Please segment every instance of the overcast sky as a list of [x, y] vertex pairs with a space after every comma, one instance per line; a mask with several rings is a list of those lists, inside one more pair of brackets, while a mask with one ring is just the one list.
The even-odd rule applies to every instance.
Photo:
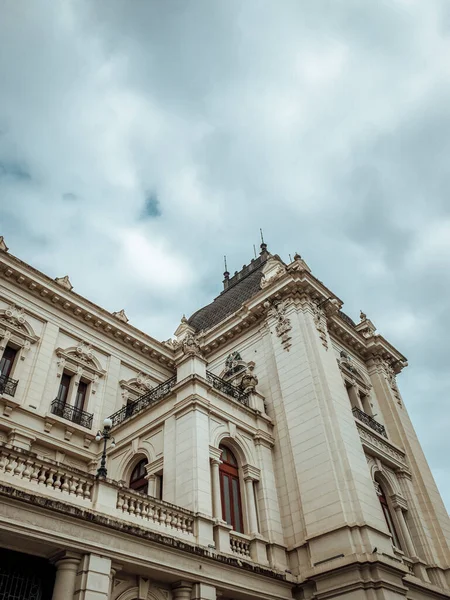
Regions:
[[450, 2], [443, 0], [146, 0], [47, 1], [0, 0], [0, 229], [12, 253], [53, 277], [69, 274], [76, 291], [112, 311], [124, 308], [133, 324], [161, 340], [171, 336], [182, 316], [209, 302], [220, 291], [225, 253], [232, 272], [250, 260], [262, 226], [269, 249], [286, 260], [297, 251], [305, 258], [316, 276], [345, 301], [344, 310], [356, 320], [362, 308], [381, 332], [408, 357], [410, 366], [399, 377], [400, 388], [446, 504], [450, 509], [450, 320], [449, 315], [450, 273]]

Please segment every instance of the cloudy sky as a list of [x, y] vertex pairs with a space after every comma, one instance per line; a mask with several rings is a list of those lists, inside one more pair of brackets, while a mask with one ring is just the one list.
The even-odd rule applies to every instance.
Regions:
[[345, 311], [356, 320], [362, 308], [382, 333], [408, 357], [410, 366], [399, 378], [399, 384], [439, 486], [450, 510], [450, 276], [450, 3], [446, 0], [169, 0], [106, 1], [0, 0], [0, 229], [12, 253], [54, 277], [69, 274], [76, 291], [110, 310], [125, 308], [133, 324], [162, 340], [171, 336], [184, 312], [188, 315], [220, 292], [224, 253], [232, 272], [250, 260], [262, 226], [270, 250], [285, 259], [298, 250], [318, 277], [345, 301]]

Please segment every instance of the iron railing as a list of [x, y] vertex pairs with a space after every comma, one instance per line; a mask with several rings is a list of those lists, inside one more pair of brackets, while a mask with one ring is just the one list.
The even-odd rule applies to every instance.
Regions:
[[352, 410], [355, 417], [362, 422], [367, 425], [375, 431], [380, 434], [387, 438], [387, 434], [386, 431], [385, 426], [378, 422], [372, 417], [364, 412], [360, 409], [355, 406]]
[[176, 375], [170, 379], [155, 387], [136, 399], [135, 401], [127, 405], [109, 417], [112, 421], [112, 427], [114, 427], [148, 407], [155, 404], [170, 393], [176, 382]]
[[0, 394], [5, 393], [11, 396], [14, 396], [17, 388], [18, 381], [0, 374]]
[[55, 415], [79, 425], [86, 428], [90, 429], [92, 428], [93, 414], [84, 411], [73, 406], [68, 405], [63, 401], [62, 401], [57, 398], [52, 402], [51, 407], [51, 413]]
[[207, 381], [216, 389], [235, 399], [244, 405], [249, 407], [249, 398], [248, 394], [243, 392], [242, 390], [228, 382], [208, 371], [206, 372]]

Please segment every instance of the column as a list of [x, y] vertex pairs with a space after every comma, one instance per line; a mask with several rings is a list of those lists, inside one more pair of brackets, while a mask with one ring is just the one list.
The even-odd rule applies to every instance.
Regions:
[[156, 497], [156, 476], [153, 472], [152, 474], [148, 474], [145, 478], [147, 479], [148, 483], [148, 496], [155, 497]]
[[212, 489], [213, 511], [213, 517], [219, 520], [222, 520], [222, 507], [221, 503], [220, 482], [220, 478], [219, 469], [221, 461], [217, 459], [211, 459], [211, 475]]
[[407, 551], [409, 557], [412, 558], [416, 556], [415, 550], [409, 530], [406, 524], [402, 508], [398, 505], [394, 508], [396, 515], [396, 519], [400, 527], [402, 536], [406, 546], [405, 550]]
[[249, 531], [251, 534], [258, 533], [258, 529], [255, 498], [254, 492], [253, 479], [247, 476], [245, 479], [246, 490], [247, 504], [248, 517]]
[[216, 600], [217, 595], [216, 592], [216, 587], [202, 583], [196, 583], [193, 588], [192, 593], [192, 600]]
[[55, 562], [56, 569], [57, 567], [55, 582], [53, 590], [52, 600], [73, 600], [75, 589], [75, 582], [79, 564], [80, 562], [80, 557], [66, 555]]
[[[83, 558], [80, 570], [80, 576], [77, 580], [77, 586], [75, 600], [108, 600], [110, 594], [111, 580], [111, 559], [102, 556], [93, 554], [86, 554]], [[60, 598], [53, 597], [53, 600], [60, 600]]]
[[188, 582], [184, 581], [180, 581], [172, 585], [172, 592], [173, 600], [191, 600], [192, 584]]

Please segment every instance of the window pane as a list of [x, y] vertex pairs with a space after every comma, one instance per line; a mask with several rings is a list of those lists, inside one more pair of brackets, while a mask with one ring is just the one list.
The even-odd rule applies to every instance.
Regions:
[[78, 385], [77, 394], [76, 392], [75, 408], [82, 410], [84, 409], [84, 405], [86, 396], [87, 388], [87, 384], [84, 382], [80, 381]]
[[233, 525], [232, 521], [231, 510], [230, 485], [229, 478], [226, 474], [222, 474], [222, 484], [223, 508], [222, 510], [223, 514], [223, 518], [228, 524]]
[[57, 397], [61, 402], [65, 403], [67, 399], [71, 378], [68, 374], [65, 373], [62, 375]]
[[8, 346], [7, 346], [4, 351], [3, 355], [0, 361], [0, 375], [3, 375], [5, 377], [9, 377], [11, 373], [14, 362], [17, 352], [16, 350]]
[[243, 529], [241, 520], [239, 484], [239, 481], [233, 477], [232, 482], [233, 504], [234, 521], [233, 525], [235, 531], [243, 533]]

